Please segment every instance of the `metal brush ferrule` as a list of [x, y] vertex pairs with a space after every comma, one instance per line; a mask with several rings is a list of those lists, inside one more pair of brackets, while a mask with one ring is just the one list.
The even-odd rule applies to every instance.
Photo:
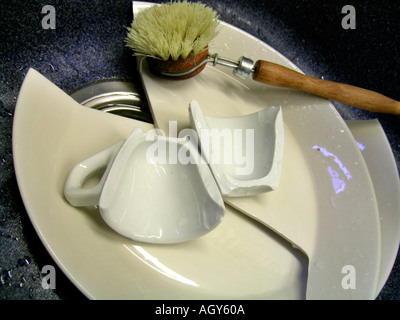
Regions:
[[242, 79], [247, 79], [254, 70], [255, 63], [254, 62], [254, 61], [245, 57], [241, 57], [238, 62], [238, 64], [237, 68], [234, 69], [233, 74], [238, 77]]

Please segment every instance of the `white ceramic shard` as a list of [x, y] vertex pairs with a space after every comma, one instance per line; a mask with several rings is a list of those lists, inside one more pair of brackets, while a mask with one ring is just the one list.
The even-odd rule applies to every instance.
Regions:
[[[220, 223], [224, 215], [225, 207], [217, 186], [207, 165], [200, 163], [197, 157], [197, 149], [183, 139], [172, 138], [150, 133], [145, 133], [137, 127], [126, 140], [118, 142], [89, 158], [77, 164], [71, 171], [66, 182], [64, 192], [67, 199], [73, 206], [85, 206], [98, 205], [102, 218], [113, 230], [126, 237], [143, 242], [154, 243], [177, 243], [187, 241], [201, 236], [211, 231]], [[87, 188], [83, 186], [86, 179], [102, 168], [106, 168], [99, 183], [93, 187]], [[183, 152], [187, 157], [187, 163], [183, 163], [178, 158], [173, 156], [173, 152]]]
[[204, 116], [197, 100], [191, 100], [189, 110], [191, 125], [197, 132], [202, 152], [213, 173], [222, 194], [230, 197], [248, 196], [275, 190], [279, 187], [282, 166], [284, 145], [284, 128], [281, 107], [270, 107], [258, 112], [239, 117], [221, 118]]

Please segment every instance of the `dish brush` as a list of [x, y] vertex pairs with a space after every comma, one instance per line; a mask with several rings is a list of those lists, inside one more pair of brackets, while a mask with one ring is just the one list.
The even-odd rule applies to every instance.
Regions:
[[308, 76], [277, 64], [263, 60], [254, 61], [245, 57], [235, 60], [208, 53], [208, 46], [218, 33], [219, 15], [212, 9], [200, 3], [194, 3], [183, 1], [152, 6], [138, 13], [128, 30], [126, 45], [132, 49], [135, 55], [146, 56], [150, 69], [158, 75], [175, 79], [185, 79], [195, 76], [203, 70], [207, 63], [222, 65], [233, 68], [233, 74], [242, 79], [250, 77], [254, 80], [269, 85], [300, 90], [319, 96], [372, 112], [400, 114], [400, 102], [396, 101], [376, 92], [349, 85]]

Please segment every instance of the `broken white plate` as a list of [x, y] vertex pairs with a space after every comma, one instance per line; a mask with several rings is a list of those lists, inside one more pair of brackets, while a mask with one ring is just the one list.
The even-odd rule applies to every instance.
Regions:
[[[87, 157], [128, 136], [134, 127], [141, 127], [145, 132], [155, 128], [151, 124], [101, 112], [80, 106], [70, 97], [34, 70], [30, 70], [21, 89], [16, 109], [13, 130], [13, 154], [18, 184], [27, 212], [38, 235], [53, 259], [73, 283], [90, 299], [179, 299], [183, 297], [197, 299], [217, 298], [230, 299], [304, 299], [308, 260], [301, 253], [264, 228], [228, 206], [224, 221], [213, 231], [200, 239], [166, 247], [136, 242], [121, 236], [106, 226], [96, 210], [70, 206], [63, 196], [64, 183], [71, 167], [83, 157]], [[349, 126], [361, 147], [373, 180], [378, 200], [382, 232], [382, 255], [380, 277], [381, 282], [376, 295], [389, 275], [399, 244], [399, 180], [390, 145], [380, 143], [386, 139], [381, 128], [372, 132], [366, 122], [356, 136], [353, 131], [354, 126]], [[300, 179], [298, 170], [284, 174], [282, 185], [295, 172]], [[293, 135], [288, 135], [290, 148], [285, 148], [286, 152], [291, 150]], [[287, 202], [282, 202], [281, 210], [286, 210]], [[295, 168], [304, 168], [297, 160]], [[355, 207], [349, 204], [349, 210]], [[297, 155], [291, 151], [290, 156]], [[281, 193], [281, 187], [276, 192]]]
[[254, 113], [242, 116], [229, 118], [204, 116], [200, 106], [196, 100], [192, 100], [189, 107], [189, 115], [192, 128], [196, 130], [202, 152], [214, 175], [223, 196], [248, 196], [275, 190], [279, 187], [282, 166], [284, 143], [284, 128], [281, 107], [270, 107]]
[[[225, 211], [224, 203], [208, 166], [200, 161], [197, 148], [191, 143], [186, 143], [186, 139], [174, 139], [151, 133], [145, 133], [141, 128], [135, 128], [129, 137], [124, 141], [120, 141], [87, 159], [80, 162], [73, 167], [66, 181], [64, 191], [67, 200], [74, 206], [93, 206], [97, 205], [104, 221], [114, 230], [125, 237], [142, 242], [163, 244], [178, 243], [194, 239], [204, 235], [211, 231], [222, 221]], [[84, 182], [102, 168], [104, 172], [99, 182], [92, 187], [85, 187]], [[189, 158], [186, 164], [179, 161], [170, 161], [172, 153], [179, 151]]]

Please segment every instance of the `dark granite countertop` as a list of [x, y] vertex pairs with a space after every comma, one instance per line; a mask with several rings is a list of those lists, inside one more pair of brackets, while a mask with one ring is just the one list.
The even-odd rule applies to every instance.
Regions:
[[[12, 122], [18, 93], [27, 70], [33, 67], [62, 89], [68, 93], [87, 83], [104, 79], [119, 79], [130, 80], [135, 77], [135, 65], [130, 52], [123, 44], [127, 28], [132, 20], [131, 5], [129, 0], [36, 1], [21, 1], [3, 0], [0, 14], [0, 201], [0, 299], [86, 299], [80, 292], [57, 267], [36, 234], [21, 200], [14, 172], [12, 153]], [[400, 5], [399, 1], [377, 0], [356, 1], [278, 0], [241, 1], [237, 0], [203, 0], [208, 5], [220, 12], [221, 19], [246, 31], [272, 46], [292, 61], [307, 74], [335, 81], [348, 83], [379, 92], [400, 101]], [[334, 102], [335, 106], [345, 120], [378, 119], [384, 128], [394, 153], [398, 168], [400, 163], [400, 118], [392, 115], [375, 114]], [[396, 300], [400, 298], [400, 262], [398, 256], [390, 278], [378, 298]], [[41, 269], [46, 265], [56, 266], [57, 282], [56, 289], [43, 289], [41, 283], [43, 276]], [[353, 5], [356, 10], [356, 29], [342, 29], [341, 21], [344, 16], [340, 10], [347, 4]], [[42, 29], [42, 9], [45, 4], [52, 5], [56, 10], [56, 29]]]

